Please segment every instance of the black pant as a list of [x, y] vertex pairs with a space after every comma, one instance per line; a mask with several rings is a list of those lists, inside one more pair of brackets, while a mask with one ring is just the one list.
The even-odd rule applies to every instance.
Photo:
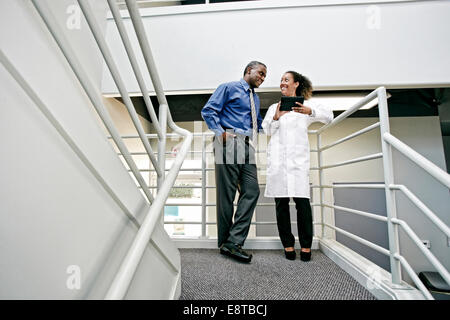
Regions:
[[[257, 170], [254, 157], [254, 152], [245, 137], [238, 136], [234, 139], [228, 139], [224, 145], [219, 138], [214, 140], [214, 146], [217, 208], [218, 245], [219, 247], [226, 242], [231, 242], [236, 244], [243, 245], [248, 234], [252, 217], [260, 192], [257, 177]], [[235, 214], [233, 203], [238, 189], [239, 191], [239, 197]]]
[[[301, 248], [311, 248], [313, 235], [312, 213], [310, 203], [308, 198], [293, 198], [296, 204], [297, 216], [297, 227]], [[295, 242], [295, 238], [291, 231], [290, 210], [289, 204], [290, 198], [275, 198], [276, 208], [277, 225], [281, 241], [284, 247], [294, 247]]]

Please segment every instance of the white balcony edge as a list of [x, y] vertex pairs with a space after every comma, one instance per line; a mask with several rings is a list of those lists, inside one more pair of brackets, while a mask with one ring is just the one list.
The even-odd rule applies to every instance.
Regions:
[[[402, 3], [423, 1], [425, 0], [320, 0], [305, 0], [301, 1], [295, 0], [287, 0], [283, 1], [275, 0], [264, 0], [266, 1], [244, 2], [229, 2], [209, 4], [203, 4], [183, 6], [169, 6], [145, 8], [140, 9], [143, 18], [149, 17], [186, 14], [205, 13], [231, 11], [252, 10], [277, 9], [303, 7], [341, 6], [346, 5], [374, 5], [387, 4]], [[121, 10], [121, 14], [123, 18], [129, 18], [128, 10]], [[109, 20], [113, 19], [112, 14], [108, 12], [107, 19]], [[440, 1], [438, 0], [429, 0], [425, 2], [434, 1]]]
[[392, 285], [391, 280], [391, 274], [382, 268], [348, 248], [334, 240], [328, 239], [320, 239], [319, 244], [320, 249], [323, 253], [364, 287], [379, 300], [424, 300], [425, 298], [421, 292], [415, 288], [404, 282], [399, 286]]
[[[178, 238], [172, 237], [172, 241], [174, 242], [178, 249], [217, 249], [218, 252], [217, 242], [217, 238], [198, 239], [197, 237], [193, 238]], [[245, 242], [243, 248], [247, 250], [275, 250], [283, 248], [279, 238], [277, 237], [265, 237], [267, 238], [257, 239], [248, 238]], [[319, 243], [317, 238], [313, 238], [312, 250], [319, 250]], [[300, 249], [297, 242], [294, 248]]]

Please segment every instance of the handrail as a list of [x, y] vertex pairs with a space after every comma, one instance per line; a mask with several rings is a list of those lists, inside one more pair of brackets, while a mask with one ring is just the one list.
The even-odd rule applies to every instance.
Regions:
[[123, 102], [127, 109], [133, 123], [138, 133], [142, 143], [159, 177], [163, 174], [159, 166], [151, 146], [145, 135], [145, 133], [129, 95], [124, 83], [120, 75], [111, 53], [93, 14], [89, 4], [88, 4], [87, 0], [78, 0], [81, 9], [103, 57], [115, 83], [121, 95]]
[[384, 189], [386, 185], [382, 184], [369, 184], [351, 183], [347, 183], [349, 184], [330, 185], [321, 185], [323, 186], [317, 185], [313, 185], [310, 187], [315, 188], [360, 188], [377, 189], [381, 188]]
[[[0, 61], [15, 80], [34, 103], [55, 129], [61, 136], [88, 169], [99, 182], [110, 196], [123, 211], [134, 225], [139, 228], [140, 224], [132, 213], [122, 201], [118, 195], [109, 185], [100, 172], [96, 169], [94, 165], [89, 159], [85, 153], [67, 131], [61, 123], [39, 97], [36, 93], [4, 54], [0, 48]], [[164, 257], [172, 268], [177, 271], [176, 265], [166, 256]], [[153, 245], [158, 247], [158, 243]]]
[[386, 132], [383, 136], [383, 139], [386, 141], [410, 160], [420, 167], [424, 170], [431, 175], [445, 186], [450, 189], [450, 175], [446, 172], [424, 157], [391, 134]]
[[39, 97], [29, 84], [6, 56], [0, 48], [0, 61], [6, 69], [43, 114], [77, 155], [80, 159], [96, 178], [111, 197], [135, 225], [139, 226], [138, 222], [131, 212], [116, 193], [108, 184], [100, 173], [89, 159], [87, 156], [74, 140], [61, 123]]
[[406, 186], [402, 185], [391, 185], [390, 188], [395, 190], [396, 189], [401, 191], [426, 215], [426, 217], [430, 219], [430, 221], [434, 223], [446, 236], [450, 238], [450, 228], [432, 212], [429, 208], [412, 193]]
[[[405, 221], [396, 218], [396, 204], [395, 191], [400, 190], [416, 206], [422, 211], [424, 215], [448, 237], [450, 236], [450, 228], [440, 219], [404, 185], [396, 185], [394, 181], [392, 155], [392, 146], [431, 175], [448, 188], [450, 188], [450, 175], [427, 159], [390, 134], [388, 115], [386, 92], [385, 88], [381, 87], [372, 92], [330, 123], [311, 133], [317, 134], [318, 167], [311, 168], [319, 171], [319, 184], [311, 187], [320, 189], [320, 206], [341, 210], [378, 220], [387, 222], [388, 228], [389, 250], [381, 249], [370, 242], [341, 229], [324, 222], [323, 217], [323, 212], [321, 208], [321, 222], [316, 224], [322, 225], [322, 238], [324, 233], [323, 228], [325, 226], [346, 235], [363, 244], [390, 256], [391, 266], [391, 280], [393, 284], [401, 285], [402, 281], [401, 272], [401, 266], [403, 266], [414, 282], [427, 299], [433, 299], [404, 257], [400, 255], [398, 226], [402, 228], [424, 254], [426, 258], [440, 273], [446, 282], [450, 284], [450, 274], [431, 252], [425, 247], [417, 235]], [[385, 188], [387, 217], [379, 216], [366, 212], [323, 203], [323, 191], [327, 188], [353, 188]], [[380, 157], [381, 154], [383, 161], [385, 184], [363, 184], [357, 183], [337, 185], [323, 185], [323, 170], [325, 169]], [[371, 155], [326, 166], [322, 164], [322, 152], [343, 142], [347, 141], [380, 126], [382, 153]], [[358, 131], [325, 146], [321, 146], [321, 134], [326, 130], [334, 126], [356, 111], [362, 106], [375, 98], [379, 99], [379, 122]]]
[[[157, 92], [160, 107], [159, 122], [148, 103], [148, 107], [159, 138], [158, 153], [158, 162], [150, 145], [147, 135], [144, 131], [111, 54], [88, 4], [87, 0], [77, 0], [108, 67], [119, 90], [146, 151], [158, 175], [158, 192], [155, 199], [144, 180], [105, 108], [84, 69], [80, 64], [73, 50], [60, 29], [49, 9], [41, 1], [33, 0], [31, 1], [58, 45], [113, 139], [134, 175], [141, 189], [147, 197], [151, 204], [149, 211], [144, 220], [106, 295], [106, 299], [122, 299], [125, 295], [132, 279], [157, 223], [160, 220], [164, 205], [192, 142], [193, 136], [190, 132], [177, 126], [168, 111], [168, 107], [145, 34], [135, 0], [127, 0], [127, 5], [140, 42], [153, 84]], [[166, 177], [165, 174], [165, 158], [166, 124], [177, 134], [186, 137]], [[128, 48], [127, 53], [132, 61], [134, 57], [128, 40], [122, 35]], [[142, 80], [142, 76], [138, 71], [134, 70], [137, 78]], [[145, 86], [141, 84], [142, 91], [146, 91]], [[114, 3], [109, 2], [110, 6], [114, 9]], [[144, 96], [148, 96], [148, 92], [143, 92]], [[178, 272], [177, 268], [171, 264]]]
[[330, 208], [348, 212], [351, 213], [366, 217], [376, 220], [386, 222], [388, 221], [387, 217], [378, 215], [363, 211], [344, 207], [340, 206], [325, 204], [323, 204], [324, 207], [328, 207]]
[[337, 163], [318, 167], [320, 169], [327, 169], [345, 165], [357, 163], [359, 162], [371, 160], [380, 158], [384, 157], [382, 153], [375, 153], [377, 154], [373, 154], [348, 160], [341, 162]]
[[371, 125], [356, 132], [338, 140], [333, 143], [327, 145], [322, 147], [320, 151], [323, 151], [337, 145], [347, 141], [365, 133], [377, 128], [380, 126], [380, 122], [378, 122]]
[[408, 274], [419, 289], [424, 295], [428, 300], [434, 300], [433, 296], [430, 293], [416, 274], [410, 265], [403, 256], [398, 255], [400, 254], [395, 254], [394, 257], [395, 259], [400, 261], [401, 265], [404, 267]]
[[118, 131], [115, 127], [113, 122], [110, 116], [106, 110], [91, 80], [80, 63], [74, 51], [63, 33], [60, 31], [61, 29], [53, 15], [46, 5], [42, 1], [32, 0], [32, 3], [53, 37], [61, 51], [65, 55], [66, 59], [97, 112], [118, 148], [123, 155], [126, 162], [132, 171], [134, 176], [138, 182], [150, 203], [154, 201], [152, 193], [145, 187], [146, 183], [140, 173], [127, 148], [122, 140]]
[[147, 245], [152, 235], [154, 229], [161, 216], [162, 210], [168, 197], [170, 190], [176, 179], [179, 170], [186, 155], [192, 139], [192, 135], [188, 135], [185, 139], [176, 158], [157, 195], [139, 230], [122, 263], [106, 295], [105, 299], [122, 299], [126, 293]]
[[317, 130], [316, 130], [315, 134], [319, 135], [326, 130], [330, 128], [335, 126], [343, 120], [349, 116], [354, 113], [362, 107], [377, 97], [380, 91], [385, 89], [381, 87], [375, 90], [359, 101], [350, 108], [345, 111], [328, 124], [323, 126]]
[[416, 234], [405, 221], [398, 219], [391, 219], [392, 223], [400, 225], [405, 232], [421, 251], [427, 258], [428, 260], [436, 269], [441, 275], [446, 282], [450, 285], [450, 273], [446, 269], [429, 250], [425, 246], [420, 239]]
[[390, 255], [389, 250], [388, 250], [369, 241], [353, 234], [349, 232], [335, 226], [322, 222], [324, 225], [340, 233], [369, 247], [385, 255]]
[[135, 75], [142, 94], [143, 98], [151, 119], [154, 127], [157, 133], [158, 138], [162, 138], [163, 134], [156, 115], [152, 102], [151, 102], [147, 88], [132, 48], [132, 46], [126, 31], [118, 6], [117, 2], [113, 0], [107, 0], [110, 9], [113, 15], [114, 19], [125, 49], [129, 58], [133, 71]]
[[135, 0], [126, 0], [126, 4], [147, 66], [153, 85], [156, 91], [160, 106], [159, 119], [162, 131], [164, 135], [160, 141], [158, 149], [159, 155], [159, 164], [163, 172], [165, 168], [165, 153], [166, 123], [176, 133], [185, 137], [181, 147], [169, 172], [165, 178], [163, 174], [158, 180], [158, 193], [147, 215], [117, 273], [106, 295], [105, 299], [122, 299], [126, 293], [154, 229], [161, 217], [163, 212], [163, 208], [169, 194], [171, 188], [174, 184], [183, 161], [186, 156], [192, 142], [193, 136], [190, 132], [177, 126], [174, 122], [168, 109], [168, 105], [156, 67], [139, 11], [136, 4]]

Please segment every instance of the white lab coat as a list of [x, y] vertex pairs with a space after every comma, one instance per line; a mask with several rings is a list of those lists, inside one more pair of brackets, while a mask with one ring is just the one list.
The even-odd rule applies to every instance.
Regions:
[[318, 121], [324, 123], [330, 123], [333, 119], [333, 115], [332, 111], [319, 104], [308, 101], [305, 101], [304, 105], [310, 107], [313, 111], [312, 115], [303, 114], [292, 111], [284, 115], [277, 121], [272, 120], [277, 108], [277, 103], [270, 106], [263, 121], [262, 126], [266, 134], [271, 136], [267, 149], [267, 169], [265, 197], [291, 197], [310, 198], [309, 174], [310, 164], [310, 150], [307, 130], [310, 124]]

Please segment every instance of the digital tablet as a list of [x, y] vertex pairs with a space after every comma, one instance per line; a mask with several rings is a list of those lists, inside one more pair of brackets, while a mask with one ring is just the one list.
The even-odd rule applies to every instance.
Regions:
[[292, 111], [292, 107], [297, 106], [299, 106], [294, 102], [300, 102], [302, 105], [304, 101], [304, 97], [300, 96], [292, 97], [282, 96], [281, 99], [280, 111]]

